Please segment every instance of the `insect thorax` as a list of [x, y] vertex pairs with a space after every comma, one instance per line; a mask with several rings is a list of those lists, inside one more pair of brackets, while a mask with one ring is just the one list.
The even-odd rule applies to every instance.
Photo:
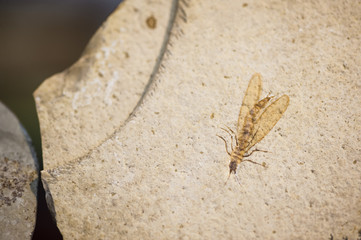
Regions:
[[241, 161], [242, 163], [243, 156], [245, 153], [245, 151], [240, 149], [241, 148], [236, 147], [231, 153], [231, 162], [236, 162], [234, 163], [239, 164]]

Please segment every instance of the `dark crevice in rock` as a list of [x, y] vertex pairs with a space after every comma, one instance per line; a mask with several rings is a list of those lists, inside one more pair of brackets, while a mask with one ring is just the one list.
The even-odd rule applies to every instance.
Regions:
[[37, 217], [35, 228], [33, 235], [33, 240], [48, 239], [55, 239], [53, 240], [63, 239], [62, 235], [57, 227], [55, 222], [47, 206], [47, 203], [45, 197], [45, 193], [43, 185], [41, 180], [40, 179], [38, 186], [38, 195], [37, 200], [38, 204], [37, 211]]

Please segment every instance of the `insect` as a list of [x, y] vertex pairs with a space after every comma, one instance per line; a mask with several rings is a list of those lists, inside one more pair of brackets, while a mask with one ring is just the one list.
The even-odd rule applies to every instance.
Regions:
[[[250, 156], [257, 151], [263, 151], [256, 148], [249, 153], [250, 149], [264, 138], [275, 125], [286, 110], [289, 104], [289, 96], [284, 95], [273, 101], [274, 97], [272, 96], [268, 96], [260, 100], [260, 96], [262, 89], [262, 82], [260, 74], [257, 73], [252, 76], [244, 96], [238, 119], [236, 134], [230, 127], [221, 128], [231, 136], [231, 152], [228, 151], [227, 141], [222, 136], [216, 135], [224, 141], [227, 154], [230, 156], [229, 171], [228, 179], [232, 173], [236, 174], [237, 167], [242, 162], [247, 161], [265, 167], [265, 163], [261, 164], [245, 158]], [[235, 141], [235, 146], [233, 143], [233, 138]]]

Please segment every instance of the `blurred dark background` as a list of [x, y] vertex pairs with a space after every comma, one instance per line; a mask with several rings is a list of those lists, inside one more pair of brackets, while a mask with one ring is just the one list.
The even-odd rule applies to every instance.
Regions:
[[[78, 59], [90, 38], [111, 13], [119, 4], [122, 0], [64, 0], [60, 1], [54, 0], [0, 0], [0, 100], [16, 115], [31, 137], [38, 158], [42, 169], [40, 131], [35, 106], [32, 94], [39, 85], [47, 78], [54, 74], [62, 71], [71, 65]], [[59, 232], [52, 222], [45, 206], [44, 193], [39, 187], [39, 205], [37, 217], [37, 225], [32, 239], [61, 239]]]

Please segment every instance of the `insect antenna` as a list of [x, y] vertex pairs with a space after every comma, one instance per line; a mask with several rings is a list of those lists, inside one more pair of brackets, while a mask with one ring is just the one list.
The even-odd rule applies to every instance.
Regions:
[[235, 178], [238, 184], [241, 186], [240, 180], [239, 179], [236, 174], [235, 177]]
[[230, 171], [226, 181], [224, 185], [226, 185], [229, 179], [230, 179], [231, 173]]
[[[241, 187], [240, 179], [239, 181], [239, 179], [236, 174], [234, 175], [237, 182]], [[229, 179], [230, 179], [231, 173], [230, 171], [227, 179], [224, 185], [226, 185]]]

